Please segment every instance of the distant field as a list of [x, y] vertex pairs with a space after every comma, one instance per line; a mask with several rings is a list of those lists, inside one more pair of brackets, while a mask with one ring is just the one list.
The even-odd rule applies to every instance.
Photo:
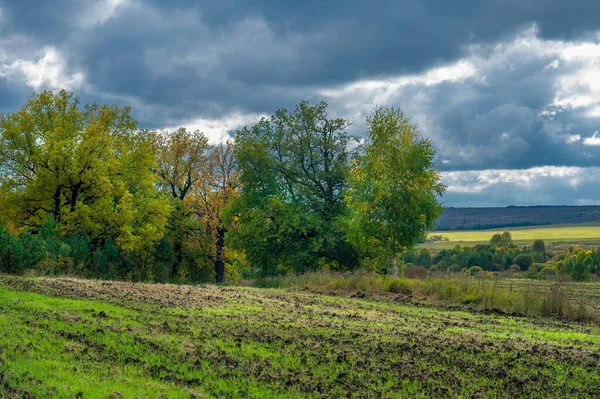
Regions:
[[552, 319], [477, 313], [373, 300], [354, 299], [283, 290], [209, 286], [203, 287], [140, 284], [66, 279], [31, 279], [0, 276], [0, 398], [427, 398], [520, 398], [599, 398], [600, 392], [600, 325]]
[[568, 224], [544, 226], [520, 227], [507, 228], [499, 229], [466, 231], [436, 231], [429, 234], [432, 235], [440, 235], [450, 240], [424, 244], [424, 246], [432, 248], [444, 248], [451, 247], [457, 244], [466, 245], [473, 245], [488, 242], [493, 235], [505, 231], [511, 232], [512, 237], [516, 244], [521, 245], [530, 245], [533, 240], [538, 239], [542, 239], [548, 243], [552, 243], [557, 244], [561, 243], [572, 244], [600, 245], [600, 223], [588, 223], [584, 224]]

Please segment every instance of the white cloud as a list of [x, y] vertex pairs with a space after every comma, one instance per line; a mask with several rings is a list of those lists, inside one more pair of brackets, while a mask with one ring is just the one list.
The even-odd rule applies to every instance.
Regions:
[[[499, 88], [497, 80], [501, 74], [506, 78], [513, 73], [517, 76], [525, 71], [531, 71], [530, 81], [544, 80], [555, 94], [539, 111], [540, 118], [555, 119], [563, 112], [572, 109], [582, 109], [586, 117], [600, 117], [600, 36], [582, 42], [542, 39], [537, 26], [533, 25], [510, 39], [490, 46], [473, 44], [466, 48], [467, 55], [453, 63], [430, 69], [416, 75], [402, 75], [386, 79], [357, 81], [343, 86], [317, 90], [317, 94], [327, 97], [331, 103], [344, 110], [346, 114], [360, 120], [376, 105], [400, 105], [412, 118], [432, 122], [420, 127], [429, 136], [442, 141], [447, 133], [436, 129], [436, 118], [441, 106], [433, 96], [440, 94], [429, 88], [444, 83], [457, 84], [450, 106], [464, 104], [464, 113], [468, 114], [472, 103], [477, 101], [486, 88]], [[546, 132], [549, 137], [558, 142], [573, 144], [579, 141], [576, 134], [572, 134], [567, 126], [563, 126], [561, 131]], [[515, 93], [513, 101], [518, 102], [522, 93]], [[480, 132], [483, 136], [489, 132]]]
[[578, 205], [585, 206], [599, 206], [600, 204], [600, 200], [596, 199], [583, 198], [581, 199], [576, 200], [576, 204]]
[[595, 131], [592, 136], [584, 139], [583, 141], [584, 145], [591, 146], [600, 146], [600, 131]]
[[317, 91], [317, 94], [328, 97], [344, 97], [358, 94], [367, 95], [371, 94], [379, 98], [384, 103], [385, 98], [393, 95], [403, 87], [411, 85], [430, 86], [439, 84], [445, 82], [459, 82], [476, 75], [476, 69], [474, 65], [466, 60], [460, 60], [451, 64], [431, 69], [420, 74], [399, 76], [394, 78], [377, 80], [361, 80], [339, 88], [322, 89]]
[[91, 4], [83, 13], [80, 17], [79, 23], [81, 27], [88, 28], [105, 24], [107, 21], [116, 16], [119, 8], [132, 3], [132, 0], [94, 0]]
[[204, 133], [211, 143], [215, 143], [222, 142], [229, 138], [229, 132], [247, 125], [252, 125], [259, 121], [262, 117], [267, 117], [267, 115], [234, 113], [223, 117], [213, 119], [201, 118], [179, 123], [177, 126], [167, 127], [162, 130], [173, 131], [180, 127], [184, 127], [189, 130], [193, 131], [198, 130]]
[[526, 169], [504, 169], [472, 171], [462, 171], [442, 172], [442, 179], [447, 188], [447, 193], [480, 193], [492, 187], [505, 185], [529, 188], [544, 184], [548, 180], [559, 180], [572, 186], [579, 184], [581, 176], [586, 169], [594, 169], [597, 174], [600, 168], [590, 168], [555, 166], [542, 166]]
[[580, 141], [581, 139], [581, 135], [577, 134], [569, 134], [565, 136], [565, 140], [567, 144], [572, 144]]
[[[9, 64], [0, 65], [0, 73], [8, 77], [12, 80], [22, 80], [29, 86], [36, 90], [44, 88], [73, 90], [82, 87], [85, 79], [83, 73], [76, 71], [70, 71], [65, 59], [59, 51], [54, 47], [47, 47], [42, 50], [43, 55], [35, 61], [18, 59]], [[3, 57], [5, 62], [7, 57]], [[0, 64], [2, 60], [0, 57]]]

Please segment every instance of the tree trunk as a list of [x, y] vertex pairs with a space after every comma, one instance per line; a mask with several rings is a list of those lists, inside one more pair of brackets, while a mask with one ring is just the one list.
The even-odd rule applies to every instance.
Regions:
[[220, 226], [217, 230], [216, 252], [215, 265], [216, 279], [216, 283], [222, 283], [224, 280], [225, 263], [224, 260], [224, 246], [226, 229]]
[[74, 212], [76, 207], [78, 197], [80, 189], [82, 185], [82, 183], [80, 182], [73, 186], [72, 189], [70, 199], [70, 208], [71, 212]]
[[395, 250], [393, 251], [392, 252], [392, 263], [391, 274], [393, 277], [397, 277], [399, 274], [399, 272], [397, 262], [397, 254]]
[[54, 205], [53, 206], [53, 214], [55, 221], [60, 221], [60, 213], [61, 191], [62, 187], [58, 186], [55, 191], [53, 198]]
[[172, 279], [176, 279], [178, 276], [180, 266], [183, 260], [182, 247], [182, 246], [181, 242], [179, 238], [177, 238], [174, 245], [173, 249], [175, 254], [175, 259], [172, 266], [171, 275]]

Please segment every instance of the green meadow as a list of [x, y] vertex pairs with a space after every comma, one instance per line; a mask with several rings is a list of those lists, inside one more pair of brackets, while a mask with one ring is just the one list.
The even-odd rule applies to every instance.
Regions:
[[[462, 245], [474, 245], [482, 243], [487, 243], [494, 234], [501, 233], [509, 230], [516, 245], [531, 245], [532, 241], [537, 239], [541, 239], [548, 243], [556, 245], [565, 244], [600, 245], [600, 224], [585, 224], [567, 224], [540, 226], [519, 227], [487, 230], [471, 230], [439, 231], [431, 232], [428, 236], [437, 235], [441, 235], [444, 240], [425, 244], [423, 245], [431, 248], [447, 248], [452, 247], [457, 244]], [[448, 237], [448, 242], [444, 239]]]
[[339, 293], [319, 294], [301, 289], [272, 289], [241, 287], [155, 285], [90, 280], [0, 277], [0, 397], [5, 398], [315, 398], [324, 397], [391, 398], [470, 397], [592, 398], [600, 396], [600, 326], [593, 322], [577, 322], [551, 318], [445, 308], [425, 303], [400, 303], [387, 297], [368, 296], [352, 297]]

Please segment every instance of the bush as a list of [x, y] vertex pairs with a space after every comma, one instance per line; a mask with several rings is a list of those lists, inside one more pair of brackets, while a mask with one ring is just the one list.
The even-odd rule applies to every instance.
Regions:
[[529, 268], [526, 275], [528, 279], [529, 278], [537, 278], [538, 276], [538, 269], [536, 266], [536, 264], [532, 264]]
[[515, 272], [517, 273], [521, 271], [521, 267], [519, 265], [515, 264], [512, 264], [507, 270], [511, 272]]
[[531, 247], [531, 251], [535, 253], [545, 254], [546, 250], [544, 241], [541, 239], [538, 239], [534, 240], [532, 245]]
[[551, 275], [555, 275], [556, 273], [556, 271], [554, 267], [550, 266], [546, 266], [541, 269], [540, 274], [541, 274], [545, 276]]
[[405, 275], [407, 278], [414, 279], [422, 279], [426, 278], [427, 274], [427, 270], [422, 266], [412, 266], [414, 267], [409, 267], [405, 269]]
[[406, 295], [411, 295], [412, 291], [410, 284], [406, 280], [395, 278], [387, 281], [384, 287], [385, 291], [388, 292]]
[[552, 316], [576, 320], [586, 320], [593, 318], [586, 310], [582, 303], [574, 303], [570, 301], [565, 291], [565, 286], [556, 282], [551, 289], [545, 294], [540, 305], [540, 314], [544, 316]]
[[534, 252], [532, 255], [535, 263], [543, 263], [546, 261], [546, 257], [544, 253], [538, 252]]
[[452, 264], [448, 269], [448, 271], [453, 272], [458, 272], [462, 269], [461, 266], [457, 264]]
[[518, 255], [513, 259], [514, 263], [520, 266], [521, 270], [527, 270], [534, 262], [533, 256], [530, 254], [523, 253]]
[[473, 266], [468, 269], [468, 270], [471, 275], [474, 276], [483, 271], [483, 269], [481, 267], [477, 266]]

